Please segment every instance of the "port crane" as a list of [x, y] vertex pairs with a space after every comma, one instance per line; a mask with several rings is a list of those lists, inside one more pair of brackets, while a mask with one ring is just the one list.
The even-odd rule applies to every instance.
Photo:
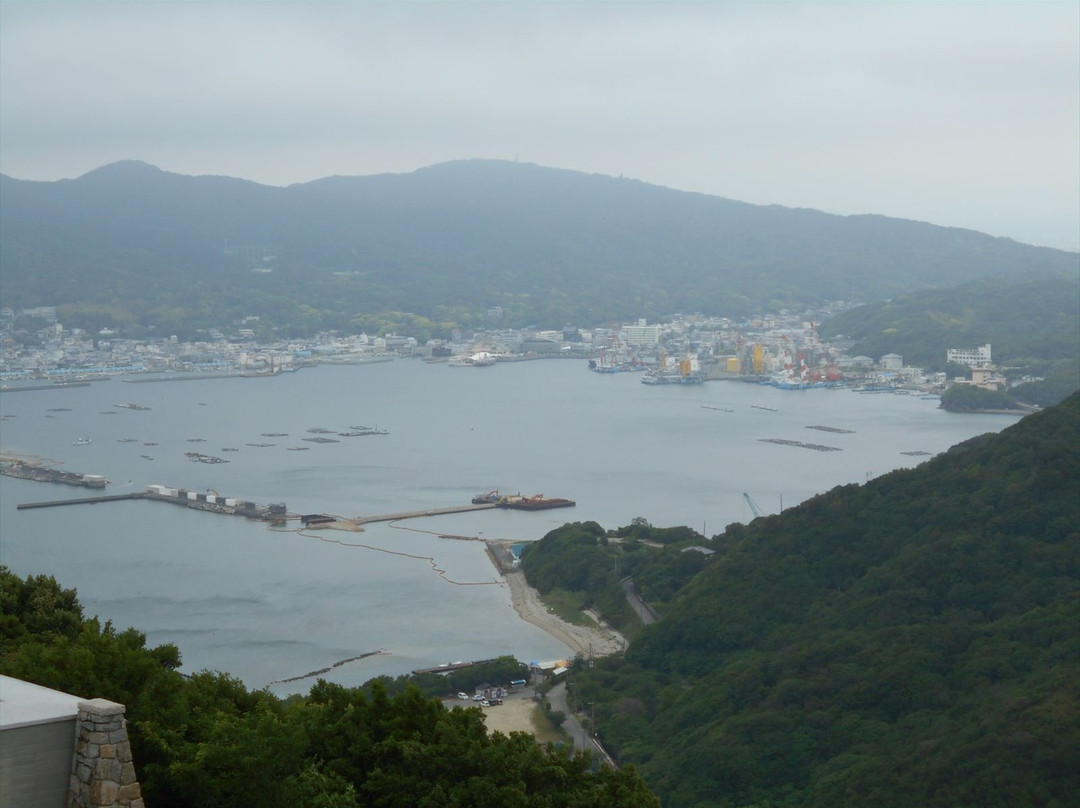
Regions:
[[748, 493], [744, 492], [743, 495], [750, 508], [753, 513], [755, 518], [764, 516], [755, 502]]

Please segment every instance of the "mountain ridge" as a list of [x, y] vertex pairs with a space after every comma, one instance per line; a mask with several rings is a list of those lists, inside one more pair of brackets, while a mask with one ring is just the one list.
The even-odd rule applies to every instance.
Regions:
[[735, 315], [842, 299], [875, 300], [921, 288], [947, 286], [986, 277], [1073, 276], [1076, 254], [964, 230], [870, 214], [840, 216], [811, 209], [763, 206], [626, 179], [505, 161], [465, 160], [433, 165], [409, 173], [328, 177], [283, 187], [217, 175], [181, 176], [138, 161], [121, 161], [72, 179], [45, 183], [0, 177], [0, 255], [5, 306], [118, 304], [163, 328], [183, 327], [184, 317], [167, 317], [162, 300], [197, 327], [251, 314], [270, 317], [305, 304], [324, 311], [331, 326], [346, 328], [356, 316], [387, 311], [413, 312], [440, 321], [473, 326], [492, 306], [504, 309], [506, 324], [589, 325], [644, 316], [655, 320], [680, 312]]

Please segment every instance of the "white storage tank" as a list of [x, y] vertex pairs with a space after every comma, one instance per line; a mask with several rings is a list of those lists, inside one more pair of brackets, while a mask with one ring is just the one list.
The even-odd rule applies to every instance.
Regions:
[[237, 498], [228, 497], [224, 499], [224, 504], [229, 507], [236, 507], [239, 501]]
[[218, 498], [214, 495], [208, 494], [206, 497], [206, 502], [212, 504], [216, 504]]
[[187, 499], [193, 501], [197, 500], [198, 496], [196, 492], [188, 492], [187, 495]]

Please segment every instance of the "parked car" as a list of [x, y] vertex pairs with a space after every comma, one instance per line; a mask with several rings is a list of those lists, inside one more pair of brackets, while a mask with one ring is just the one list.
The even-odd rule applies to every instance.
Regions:
[[463, 692], [459, 692], [457, 695], [458, 698], [462, 700], [468, 700], [470, 699], [469, 695]]

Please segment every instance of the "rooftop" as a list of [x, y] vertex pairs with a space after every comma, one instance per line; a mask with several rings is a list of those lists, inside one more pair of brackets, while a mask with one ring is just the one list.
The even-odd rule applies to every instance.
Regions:
[[4, 730], [68, 719], [73, 719], [77, 716], [79, 703], [86, 700], [81, 697], [65, 693], [6, 676], [0, 676], [0, 730]]

